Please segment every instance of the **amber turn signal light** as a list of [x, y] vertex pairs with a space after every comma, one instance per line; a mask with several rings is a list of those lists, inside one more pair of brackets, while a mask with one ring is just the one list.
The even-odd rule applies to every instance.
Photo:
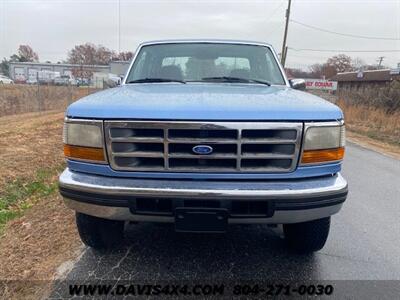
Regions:
[[344, 156], [344, 147], [340, 147], [340, 148], [329, 149], [317, 150], [306, 150], [304, 151], [302, 156], [301, 163], [305, 164], [312, 163], [318, 163], [332, 161], [342, 160]]
[[96, 161], [100, 161], [104, 162], [105, 161], [104, 152], [103, 148], [86, 147], [76, 146], [64, 144], [64, 154], [67, 158], [85, 160]]

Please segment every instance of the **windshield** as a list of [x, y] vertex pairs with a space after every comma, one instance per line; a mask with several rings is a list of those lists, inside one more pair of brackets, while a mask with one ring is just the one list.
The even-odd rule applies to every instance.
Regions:
[[272, 52], [268, 47], [255, 45], [204, 43], [176, 43], [174, 44], [158, 44], [143, 46], [138, 54], [126, 80], [127, 83], [134, 82], [151, 82], [152, 78], [155, 82], [171, 81], [190, 82], [228, 82], [267, 83], [281, 85], [286, 84]]

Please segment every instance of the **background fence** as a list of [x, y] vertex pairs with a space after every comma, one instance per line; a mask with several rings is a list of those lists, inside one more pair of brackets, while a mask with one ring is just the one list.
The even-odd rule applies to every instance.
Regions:
[[[106, 85], [95, 84], [91, 86], [87, 86], [59, 85], [60, 86], [45, 84], [47, 85], [39, 84], [32, 85], [24, 84], [0, 84], [0, 116], [19, 114], [23, 113], [53, 110], [65, 110], [66, 107], [73, 102], [83, 97], [106, 88]], [[104, 88], [96, 88], [99, 86], [104, 86]]]

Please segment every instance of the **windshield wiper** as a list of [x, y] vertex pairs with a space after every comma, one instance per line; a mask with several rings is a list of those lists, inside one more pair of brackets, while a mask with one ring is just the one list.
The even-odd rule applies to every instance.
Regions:
[[160, 82], [177, 82], [185, 84], [187, 82], [180, 80], [164, 78], [141, 78], [143, 79], [132, 80], [127, 82], [128, 84], [131, 83], [143, 83]]
[[243, 78], [227, 76], [222, 76], [218, 77], [205, 77], [201, 79], [204, 80], [221, 80], [229, 82], [238, 82], [255, 83], [263, 84], [269, 86], [272, 84], [269, 82], [260, 80]]

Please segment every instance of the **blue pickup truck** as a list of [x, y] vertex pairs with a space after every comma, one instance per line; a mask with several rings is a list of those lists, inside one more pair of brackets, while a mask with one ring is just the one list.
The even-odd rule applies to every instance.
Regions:
[[221, 40], [168, 40], [143, 43], [138, 49], [121, 86], [90, 95], [70, 105], [66, 112], [63, 137], [67, 168], [59, 178], [59, 189], [66, 205], [76, 211], [76, 222], [81, 239], [86, 245], [96, 248], [112, 247], [123, 239], [125, 222], [150, 222], [173, 223], [177, 232], [225, 232], [231, 224], [259, 224], [282, 225], [285, 239], [289, 247], [303, 253], [317, 251], [323, 247], [328, 237], [331, 216], [340, 210], [347, 196], [348, 189], [346, 180], [340, 175], [345, 143], [345, 129], [342, 111], [337, 106], [301, 90], [305, 88], [304, 80], [288, 80], [273, 48], [268, 44], [257, 42]]

